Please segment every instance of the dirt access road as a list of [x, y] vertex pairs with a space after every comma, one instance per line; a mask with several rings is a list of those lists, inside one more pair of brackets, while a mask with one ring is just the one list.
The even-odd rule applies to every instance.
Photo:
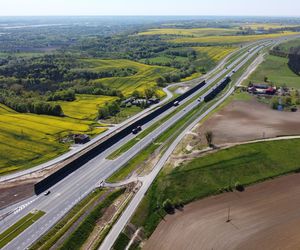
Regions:
[[[166, 221], [162, 221], [143, 249], [148, 250], [160, 249], [167, 250], [177, 250], [186, 249], [193, 250], [244, 249], [253, 249], [257, 250], [276, 249], [300, 249], [300, 174], [285, 176], [249, 187], [242, 193], [234, 192], [207, 198], [187, 205], [182, 212], [178, 211], [173, 215], [166, 216]], [[228, 213], [230, 206], [230, 222], [226, 222]]]

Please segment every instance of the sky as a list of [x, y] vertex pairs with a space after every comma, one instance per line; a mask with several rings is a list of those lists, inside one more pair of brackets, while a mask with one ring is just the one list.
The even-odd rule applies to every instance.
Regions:
[[300, 0], [0, 0], [0, 16], [23, 16], [76, 15], [201, 15], [234, 16], [300, 16]]

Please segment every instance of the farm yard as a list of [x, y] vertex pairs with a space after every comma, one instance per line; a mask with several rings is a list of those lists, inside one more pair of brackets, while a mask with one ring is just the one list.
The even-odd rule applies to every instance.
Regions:
[[0, 104], [0, 138], [1, 142], [0, 149], [0, 175], [19, 170], [28, 168], [37, 165], [53, 158], [69, 149], [69, 143], [59, 143], [59, 138], [66, 136], [70, 133], [85, 133], [92, 136], [100, 133], [106, 130], [105, 128], [98, 128], [96, 123], [92, 121], [82, 121], [75, 119], [41, 115], [29, 114], [20, 114]]

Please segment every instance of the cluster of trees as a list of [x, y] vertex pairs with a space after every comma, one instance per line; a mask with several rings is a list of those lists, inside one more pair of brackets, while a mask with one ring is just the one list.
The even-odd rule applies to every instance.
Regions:
[[90, 80], [103, 78], [118, 77], [123, 77], [135, 75], [137, 72], [138, 71], [134, 68], [117, 68], [113, 69], [99, 72], [84, 70], [76, 70], [69, 72], [67, 76], [66, 77], [65, 81], [71, 81], [77, 79], [81, 79]]
[[100, 108], [98, 112], [99, 116], [98, 115], [99, 119], [106, 119], [110, 117], [115, 115], [120, 112], [120, 106], [118, 102], [116, 100], [115, 102], [109, 103], [108, 103], [103, 107]]
[[2, 90], [0, 93], [0, 103], [1, 103], [20, 113], [30, 113], [41, 114], [57, 116], [64, 116], [61, 106], [57, 104], [52, 104], [48, 102], [42, 101], [44, 100], [30, 99], [26, 99], [19, 96], [15, 96], [14, 93], [10, 93]]
[[291, 49], [289, 56], [289, 60], [288, 64], [292, 71], [293, 70], [296, 74], [300, 75], [300, 47], [295, 48]]
[[300, 94], [298, 90], [297, 90], [290, 96], [284, 96], [278, 97], [280, 96], [274, 96], [271, 101], [271, 107], [276, 110], [277, 110], [279, 105], [280, 105], [284, 108], [289, 108], [298, 105], [300, 105]]
[[157, 95], [156, 90], [155, 88], [146, 88], [143, 92], [136, 90], [132, 93], [132, 97], [139, 99], [139, 98], [143, 98], [148, 99], [152, 98], [152, 97]]
[[41, 57], [27, 58], [10, 58], [10, 60], [4, 60], [0, 66], [0, 75], [1, 75], [7, 78], [12, 77], [19, 80], [25, 86], [31, 87], [27, 82], [33, 81], [34, 82], [38, 82], [38, 85], [47, 83], [51, 85], [58, 82], [68, 82], [80, 79], [87, 81], [95, 79], [113, 77], [124, 77], [133, 75], [137, 73], [137, 69], [129, 67], [127, 68], [114, 68], [114, 69], [97, 72], [92, 70], [80, 69], [83, 65], [75, 58], [67, 54], [61, 55], [46, 55]]
[[46, 55], [41, 57], [25, 58], [12, 58], [5, 64], [0, 67], [0, 75], [7, 77], [14, 77], [20, 79], [45, 79], [53, 81], [64, 81], [70, 69], [79, 66], [77, 62], [70, 56], [65, 55], [61, 56], [55, 55]]
[[123, 98], [123, 95], [121, 91], [116, 89], [113, 89], [101, 83], [80, 83], [76, 85], [75, 84], [74, 89], [77, 94], [86, 94], [97, 95], [116, 96], [122, 98]]
[[67, 101], [74, 101], [76, 99], [75, 92], [74, 90], [70, 89], [66, 90], [65, 90], [54, 92], [52, 95], [52, 93], [47, 97], [47, 101], [60, 101], [58, 100]]
[[289, 53], [286, 52], [280, 49], [280, 46], [275, 46], [271, 51], [270, 49], [270, 54], [275, 56], [284, 57], [284, 58], [288, 57]]
[[181, 69], [181, 70], [177, 72], [173, 72], [165, 74], [157, 79], [156, 82], [159, 87], [163, 87], [167, 85], [166, 83], [171, 83], [178, 82], [182, 79], [192, 75], [194, 73], [198, 71], [195, 69], [196, 68], [192, 66], [186, 69]]

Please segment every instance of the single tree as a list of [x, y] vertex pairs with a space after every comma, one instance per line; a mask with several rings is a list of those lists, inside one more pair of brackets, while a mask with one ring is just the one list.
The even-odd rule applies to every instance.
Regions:
[[211, 147], [213, 146], [213, 141], [214, 135], [212, 131], [207, 131], [205, 134], [205, 135], [207, 142], [208, 146]]

